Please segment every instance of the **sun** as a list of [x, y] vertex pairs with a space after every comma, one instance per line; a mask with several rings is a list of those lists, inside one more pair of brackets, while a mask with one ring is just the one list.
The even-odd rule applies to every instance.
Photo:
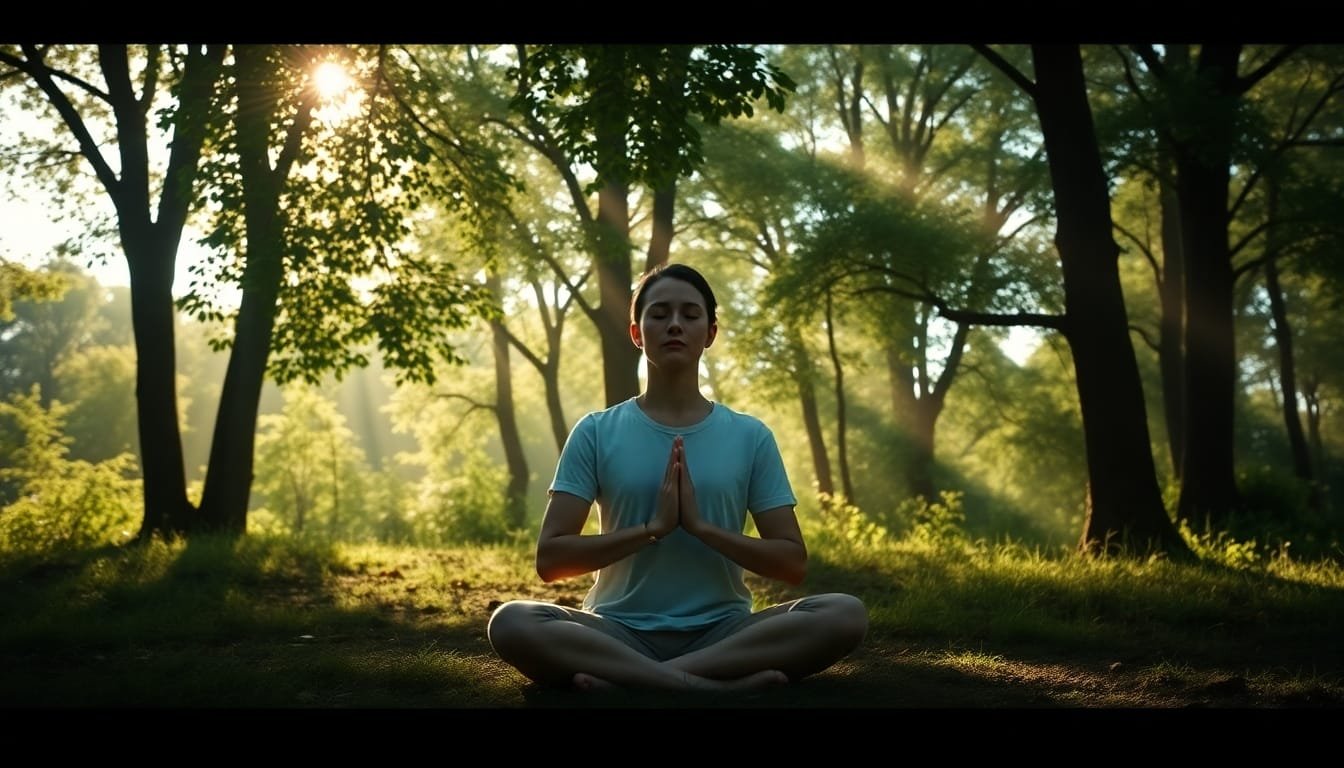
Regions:
[[330, 124], [341, 124], [358, 113], [364, 101], [364, 94], [356, 79], [342, 62], [330, 59], [317, 62], [311, 73], [311, 85], [320, 101], [315, 116], [320, 121]]
[[334, 102], [340, 99], [351, 87], [353, 83], [352, 79], [344, 66], [338, 62], [329, 60], [320, 63], [314, 71], [313, 76], [314, 85], [321, 99], [326, 102]]

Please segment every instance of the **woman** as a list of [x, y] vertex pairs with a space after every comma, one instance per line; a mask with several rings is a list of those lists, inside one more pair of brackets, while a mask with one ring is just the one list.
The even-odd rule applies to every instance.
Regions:
[[[614, 686], [672, 689], [748, 689], [795, 680], [826, 668], [856, 648], [867, 630], [867, 611], [861, 601], [844, 593], [815, 595], [754, 612], [742, 570], [799, 585], [805, 576], [807, 552], [794, 510], [796, 503], [774, 437], [762, 421], [705, 399], [699, 389], [699, 359], [717, 336], [716, 300], [704, 276], [686, 265], [674, 264], [652, 270], [641, 278], [632, 297], [630, 336], [647, 361], [647, 388], [642, 394], [602, 411], [587, 414], [575, 425], [561, 453], [539, 536], [536, 558], [538, 574], [547, 582], [597, 571], [581, 610], [535, 601], [511, 601], [495, 610], [488, 627], [489, 640], [499, 656], [533, 681], [589, 689]], [[600, 534], [582, 532], [594, 501], [600, 510]], [[746, 512], [751, 512], [759, 537], [744, 536]]]

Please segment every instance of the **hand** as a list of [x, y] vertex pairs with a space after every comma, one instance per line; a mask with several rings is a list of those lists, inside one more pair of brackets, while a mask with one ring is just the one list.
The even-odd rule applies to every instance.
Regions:
[[671, 533], [678, 526], [680, 517], [679, 502], [679, 456], [677, 448], [679, 437], [674, 442], [668, 458], [664, 477], [659, 491], [657, 505], [653, 515], [645, 526], [648, 533], [660, 539]]
[[680, 517], [680, 524], [694, 535], [704, 524], [699, 514], [698, 505], [690, 472], [685, 452], [684, 438], [679, 436], [674, 439], [673, 449], [680, 469], [678, 480], [678, 490]]

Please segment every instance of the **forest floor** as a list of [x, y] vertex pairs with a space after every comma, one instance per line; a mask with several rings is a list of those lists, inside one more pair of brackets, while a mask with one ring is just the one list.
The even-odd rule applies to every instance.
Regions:
[[[1055, 570], [1029, 578], [1020, 567], [951, 565], [936, 572], [942, 560], [898, 554], [895, 569], [817, 567], [804, 588], [750, 580], [759, 601], [774, 602], [818, 591], [845, 591], [861, 596], [870, 609], [870, 631], [859, 649], [830, 669], [799, 682], [746, 694], [719, 696], [626, 692], [587, 693], [538, 687], [496, 658], [484, 633], [491, 612], [504, 600], [524, 598], [580, 605], [587, 579], [541, 584], [522, 550], [372, 548], [334, 555], [256, 547], [243, 554], [104, 555], [0, 573], [0, 707], [11, 708], [516, 709], [663, 708], [987, 710], [1020, 709], [1136, 710], [1337, 708], [1344, 705], [1343, 589], [1335, 584], [1306, 584], [1267, 575], [1156, 572], [1087, 588], [1046, 578], [1070, 566], [1035, 565]], [[1157, 598], [1129, 594], [1165, 578], [1174, 603], [1164, 614]], [[1195, 592], [1218, 593], [1216, 603], [1201, 602]], [[940, 587], [921, 587], [913, 573]]]

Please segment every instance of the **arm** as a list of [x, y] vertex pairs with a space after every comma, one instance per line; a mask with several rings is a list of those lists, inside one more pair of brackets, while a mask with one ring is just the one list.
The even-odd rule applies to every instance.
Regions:
[[[677, 526], [677, 452], [673, 449], [663, 470], [663, 486], [659, 495], [659, 505], [644, 525], [627, 527], [601, 534], [583, 535], [583, 528], [593, 504], [587, 497], [564, 491], [552, 491], [542, 518], [542, 530], [536, 543], [536, 574], [547, 582], [593, 572], [635, 553], [668, 534]], [[584, 481], [574, 482], [574, 477], [593, 477], [593, 446], [591, 442], [590, 421], [583, 420], [575, 427], [560, 456], [560, 467], [566, 467], [566, 461], [572, 461], [577, 470], [567, 487], [575, 488], [588, 487]]]
[[536, 566], [538, 574], [545, 583], [594, 571], [629, 555], [650, 544], [650, 535], [643, 526], [622, 528], [608, 533], [583, 536], [582, 531], [592, 505], [589, 501], [565, 492], [553, 492], [544, 515], [536, 555]]
[[678, 437], [674, 442], [674, 457], [680, 470], [677, 476], [681, 526], [709, 546], [744, 568], [765, 577], [779, 579], [792, 584], [801, 584], [806, 572], [807, 551], [792, 505], [776, 507], [753, 514], [760, 538], [752, 537], [705, 522], [700, 516], [688, 465], [684, 459], [684, 441]]
[[753, 516], [760, 538], [752, 537], [709, 524], [700, 523], [693, 529], [683, 520], [683, 526], [708, 545], [746, 569], [765, 577], [778, 579], [794, 585], [802, 583], [806, 573], [807, 552], [793, 507], [785, 506], [763, 511]]

